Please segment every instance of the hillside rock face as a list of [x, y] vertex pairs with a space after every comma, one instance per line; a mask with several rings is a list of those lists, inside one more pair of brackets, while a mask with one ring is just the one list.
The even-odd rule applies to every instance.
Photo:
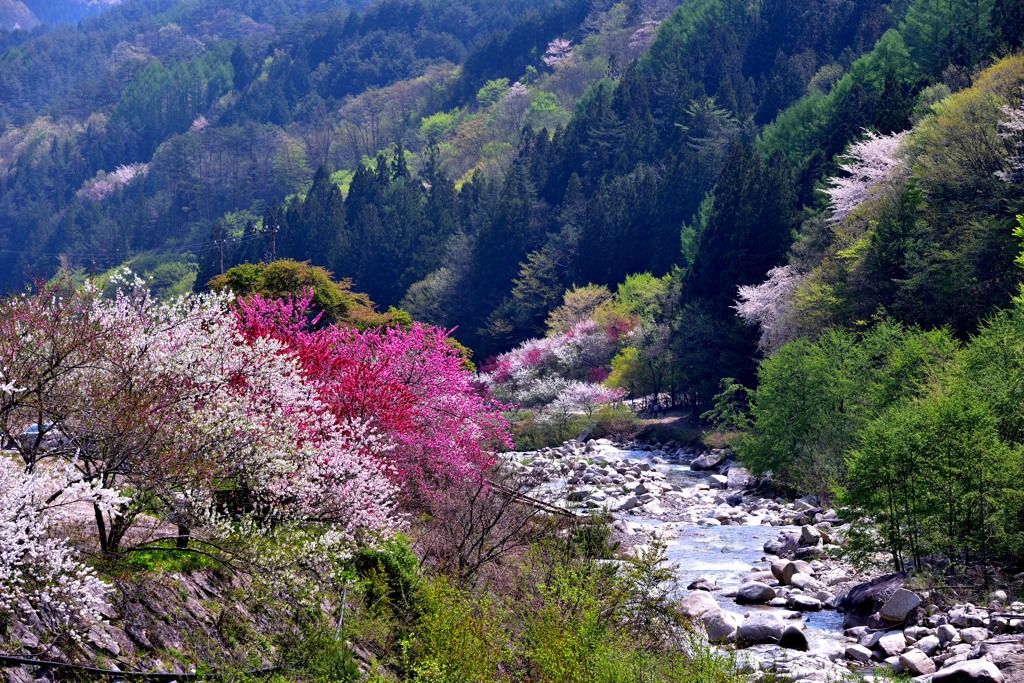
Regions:
[[[247, 586], [236, 578], [205, 570], [186, 573], [148, 574], [117, 582], [111, 599], [113, 611], [107, 615], [107, 623], [94, 626], [75, 650], [60, 649], [42, 640], [40, 624], [15, 620], [0, 637], [2, 651], [20, 656], [92, 666], [102, 661], [102, 668], [159, 673], [188, 673], [198, 668], [248, 670], [269, 666], [275, 658], [275, 649], [268, 644], [278, 636], [299, 638], [300, 631], [287, 616], [287, 611], [276, 609], [269, 603], [253, 599]], [[4, 669], [6, 680], [12, 683], [25, 683], [36, 680], [36, 667], [25, 667]]]
[[24, 3], [19, 0], [0, 0], [0, 28], [10, 31], [19, 30], [32, 30], [40, 25], [40, 21]]

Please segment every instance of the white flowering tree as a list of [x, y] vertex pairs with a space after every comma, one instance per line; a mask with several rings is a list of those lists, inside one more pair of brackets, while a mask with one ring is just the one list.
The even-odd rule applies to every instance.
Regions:
[[1000, 129], [999, 136], [1006, 141], [1009, 148], [1009, 153], [1006, 159], [1006, 169], [997, 173], [997, 177], [1008, 183], [1024, 182], [1024, 102], [1018, 107], [1014, 108], [1007, 105], [1002, 106], [1002, 111], [1006, 118], [1000, 121]]
[[[107, 598], [110, 587], [98, 578], [94, 570], [81, 562], [76, 551], [61, 533], [61, 527], [70, 522], [76, 508], [85, 505], [106, 511], [120, 504], [123, 499], [115, 492], [81, 480], [74, 468], [51, 469], [30, 473], [10, 459], [0, 456], [0, 560], [0, 611], [30, 619], [51, 634], [67, 633], [78, 639], [92, 624], [102, 621], [102, 613], [108, 609]], [[19, 390], [9, 381], [0, 387], [0, 392], [10, 397]]]
[[905, 160], [900, 156], [900, 146], [908, 132], [881, 135], [867, 130], [864, 139], [852, 145], [844, 157], [845, 161], [839, 165], [845, 175], [831, 178], [826, 189], [822, 190], [829, 197], [832, 208], [831, 221], [836, 222], [842, 220], [867, 200], [875, 190], [891, 177], [895, 171], [906, 168]]

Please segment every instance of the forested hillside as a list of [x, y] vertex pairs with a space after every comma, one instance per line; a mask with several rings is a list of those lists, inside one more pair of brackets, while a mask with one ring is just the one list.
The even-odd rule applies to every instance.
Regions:
[[[1024, 2], [1008, 0], [0, 0], [0, 286], [0, 536], [0, 650], [144, 677], [148, 672], [287, 681], [707, 681], [849, 680], [882, 666], [924, 680], [1020, 680], [1024, 666], [1024, 376]], [[734, 605], [758, 605], [741, 621]]]
[[[842, 154], [866, 135], [892, 136], [933, 115], [931, 107], [972, 84], [980, 70], [1021, 45], [1021, 8], [1010, 0], [969, 3], [802, 2], [721, 0], [612, 2], [295, 2], [178, 3], [171, 0], [136, 0], [72, 26], [9, 34], [0, 72], [0, 118], [9, 125], [0, 142], [3, 263], [8, 287], [62, 269], [97, 274], [129, 260], [163, 292], [204, 287], [212, 277], [237, 264], [287, 256], [327, 268], [384, 306], [402, 306], [415, 318], [452, 328], [482, 359], [544, 332], [546, 318], [573, 285], [617, 286], [632, 274], [670, 275], [672, 295], [659, 305], [648, 340], [666, 361], [665, 384], [675, 398], [705, 406], [724, 375], [753, 381], [757, 332], [734, 314], [737, 287], [761, 283], [771, 269], [791, 261], [804, 279], [807, 329], [868, 318], [878, 310], [926, 325], [950, 324], [963, 336], [994, 306], [1006, 303], [1014, 287], [1012, 226], [1016, 186], [994, 179], [1014, 152], [993, 118], [986, 129], [994, 145], [987, 157], [982, 184], [953, 190], [956, 159], [932, 158], [935, 180], [950, 187], [939, 206], [921, 204], [918, 185], [903, 194], [902, 211], [925, 211], [930, 236], [915, 236], [913, 264], [894, 252], [909, 244], [905, 219], [851, 273], [837, 268], [835, 254], [862, 247], [829, 237], [836, 229], [822, 187], [842, 172]], [[963, 203], [991, 189], [1008, 196], [967, 209]], [[935, 252], [957, 242], [962, 225], [973, 225], [955, 256]], [[968, 284], [977, 291], [959, 305], [944, 295]], [[943, 145], [953, 125], [924, 123]], [[998, 92], [1004, 106], [1017, 106], [1012, 83]]]

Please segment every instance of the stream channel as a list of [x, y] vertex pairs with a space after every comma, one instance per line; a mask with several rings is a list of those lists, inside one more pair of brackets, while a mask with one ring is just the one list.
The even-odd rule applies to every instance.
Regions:
[[[827, 643], [843, 643], [843, 616], [832, 609], [806, 613], [794, 612], [785, 608], [762, 605], [737, 605], [734, 599], [724, 596], [740, 586], [746, 576], [755, 571], [768, 569], [763, 547], [766, 542], [777, 537], [783, 531], [799, 532], [799, 527], [758, 524], [703, 526], [688, 522], [669, 522], [621, 512], [615, 515], [648, 532], [656, 530], [667, 544], [666, 555], [685, 596], [685, 587], [700, 577], [713, 579], [720, 590], [712, 592], [722, 609], [742, 615], [755, 610], [769, 610], [793, 624], [802, 619], [811, 652], [818, 650]], [[677, 485], [685, 491], [709, 484], [709, 473], [691, 471], [689, 464], [653, 463], [649, 453], [642, 451], [621, 451], [619, 456], [651, 462], [653, 468], [663, 473], [669, 483]]]

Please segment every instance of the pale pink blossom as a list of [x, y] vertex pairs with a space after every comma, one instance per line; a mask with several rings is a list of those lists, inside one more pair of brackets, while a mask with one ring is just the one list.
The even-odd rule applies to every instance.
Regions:
[[792, 320], [794, 295], [803, 278], [791, 265], [772, 268], [767, 275], [767, 280], [758, 285], [740, 286], [738, 290], [738, 299], [733, 307], [746, 323], [760, 326], [761, 332], [759, 347], [764, 353], [771, 353], [793, 338]]
[[872, 193], [898, 170], [906, 168], [906, 162], [900, 151], [901, 143], [907, 135], [907, 131], [886, 135], [880, 135], [867, 130], [865, 139], [853, 144], [844, 156], [845, 161], [839, 167], [846, 175], [831, 178], [828, 182], [829, 187], [821, 191], [828, 195], [832, 206], [832, 215], [829, 220], [836, 222], [842, 220], [861, 205]]

